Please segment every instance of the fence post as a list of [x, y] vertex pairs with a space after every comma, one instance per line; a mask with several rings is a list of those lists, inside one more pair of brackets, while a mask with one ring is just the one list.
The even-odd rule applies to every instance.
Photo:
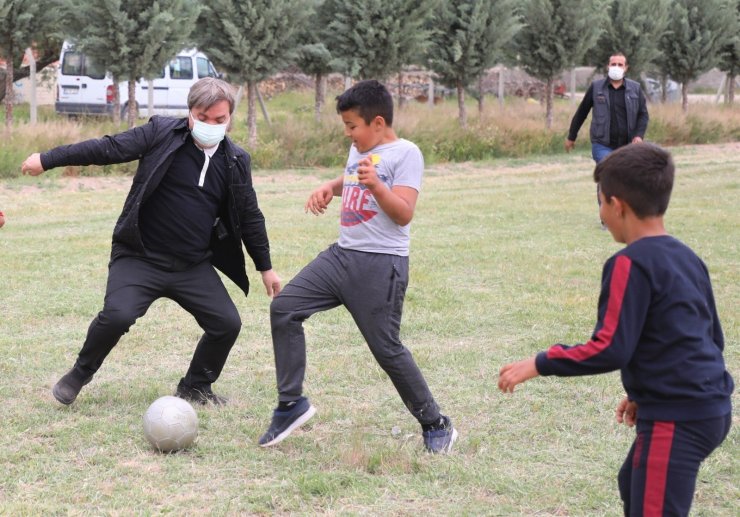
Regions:
[[30, 81], [30, 125], [36, 125], [37, 121], [37, 111], [36, 90], [37, 86], [36, 79], [36, 62], [31, 48], [30, 47], [25, 50], [25, 55], [28, 60], [30, 73], [29, 77]]

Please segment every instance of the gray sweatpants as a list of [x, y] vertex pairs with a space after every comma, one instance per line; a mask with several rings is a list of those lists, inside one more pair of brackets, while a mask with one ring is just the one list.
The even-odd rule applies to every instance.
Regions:
[[334, 244], [321, 253], [289, 282], [271, 304], [270, 313], [279, 397], [279, 401], [291, 401], [301, 398], [306, 365], [306, 347], [302, 322], [315, 313], [344, 305], [352, 316], [378, 363], [389, 376], [406, 406], [415, 418], [422, 424], [434, 423], [440, 418], [439, 408], [410, 352], [401, 342], [399, 336], [403, 302], [408, 281], [408, 257], [348, 250]]

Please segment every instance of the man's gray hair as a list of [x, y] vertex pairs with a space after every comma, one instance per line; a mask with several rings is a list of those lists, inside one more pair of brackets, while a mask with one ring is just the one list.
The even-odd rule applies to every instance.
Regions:
[[187, 101], [189, 109], [196, 107], [206, 110], [221, 101], [226, 100], [229, 104], [229, 113], [232, 114], [235, 108], [235, 99], [233, 87], [221, 79], [210, 77], [206, 77], [196, 82], [190, 89]]

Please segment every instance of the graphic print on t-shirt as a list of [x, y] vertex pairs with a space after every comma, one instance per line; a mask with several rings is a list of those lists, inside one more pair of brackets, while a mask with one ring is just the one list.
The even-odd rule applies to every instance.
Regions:
[[[340, 221], [342, 226], [349, 227], [368, 221], [377, 215], [379, 209], [373, 195], [367, 187], [359, 183], [358, 179], [357, 170], [359, 163], [356, 163], [346, 168], [343, 181], [342, 204]], [[376, 166], [377, 173], [380, 180], [387, 184], [388, 177], [380, 172]]]

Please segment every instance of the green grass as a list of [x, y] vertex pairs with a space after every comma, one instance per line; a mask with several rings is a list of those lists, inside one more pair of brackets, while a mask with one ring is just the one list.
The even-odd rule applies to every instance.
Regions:
[[[111, 233], [131, 178], [64, 179], [57, 173], [0, 182], [0, 206], [8, 220], [0, 234], [3, 315], [0, 319], [0, 469], [0, 514], [195, 514], [416, 515], [423, 511], [444, 515], [622, 515], [615, 477], [635, 432], [614, 423], [613, 410], [623, 394], [617, 374], [567, 379], [537, 378], [508, 396], [496, 391], [497, 371], [504, 363], [533, 354], [554, 342], [583, 342], [593, 329], [602, 263], [620, 247], [598, 226], [591, 160], [584, 153], [434, 166], [428, 168], [412, 231], [411, 277], [401, 335], [420, 365], [437, 400], [459, 428], [460, 440], [450, 457], [423, 454], [419, 428], [372, 357], [346, 311], [341, 308], [314, 316], [306, 324], [309, 357], [306, 390], [319, 412], [310, 424], [275, 449], [261, 450], [255, 442], [266, 427], [276, 399], [267, 299], [253, 272], [254, 292], [246, 299], [228, 282], [245, 325], [215, 390], [232, 400], [225, 408], [198, 409], [201, 433], [194, 449], [166, 456], [152, 451], [142, 433], [141, 415], [155, 398], [173, 392], [201, 333], [192, 318], [170, 300], [159, 300], [124, 337], [72, 407], [62, 407], [51, 397], [50, 388], [74, 361], [88, 325], [102, 305]], [[676, 148], [677, 181], [667, 219], [669, 231], [696, 250], [709, 266], [725, 334], [728, 369], [740, 380], [740, 307], [738, 143], [721, 146]], [[268, 222], [275, 267], [285, 281], [337, 237], [338, 202], [322, 218], [303, 214], [307, 193], [321, 180], [337, 174], [337, 169], [258, 171], [255, 185]], [[740, 435], [736, 428], [700, 470], [693, 516], [736, 516], [740, 497]]]

